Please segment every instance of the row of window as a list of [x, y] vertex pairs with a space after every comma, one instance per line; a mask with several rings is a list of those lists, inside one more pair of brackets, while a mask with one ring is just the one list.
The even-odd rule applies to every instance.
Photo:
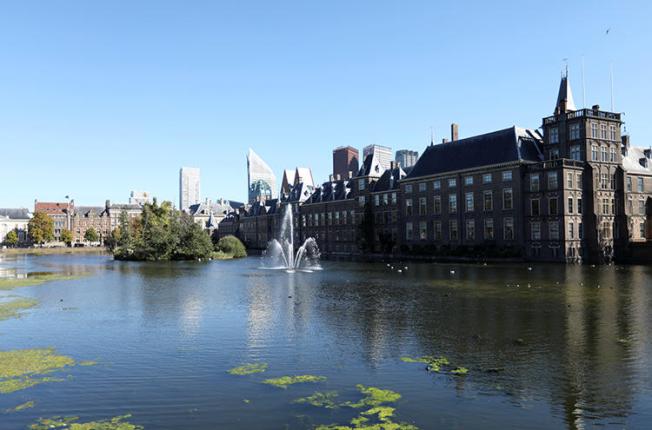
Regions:
[[[422, 221], [418, 223], [417, 237], [414, 234], [414, 226], [412, 222], [407, 222], [405, 233], [406, 240], [428, 240], [428, 222]], [[510, 241], [515, 239], [514, 218], [503, 218], [503, 230], [502, 232], [503, 240]], [[483, 240], [495, 240], [495, 230], [493, 217], [484, 219], [482, 237]], [[474, 219], [465, 220], [464, 238], [468, 240], [476, 240], [476, 223]], [[454, 241], [459, 240], [460, 236], [459, 228], [457, 219], [448, 221], [448, 241]], [[443, 240], [442, 221], [434, 221], [432, 224], [432, 237], [434, 241], [439, 241]]]
[[314, 227], [337, 225], [342, 225], [355, 224], [355, 211], [351, 210], [352, 211], [341, 210], [343, 211], [336, 211], [307, 214], [301, 216], [301, 222], [303, 227], [309, 226]]
[[[582, 174], [580, 173], [567, 172], [566, 179], [566, 188], [581, 188], [582, 184]], [[555, 190], [559, 188], [558, 173], [559, 172], [554, 171], [550, 172], [547, 172], [547, 190]], [[530, 174], [530, 192], [537, 192], [541, 191], [540, 174], [536, 173], [534, 174]]]
[[[637, 192], [642, 193], [644, 192], [644, 178], [642, 177], [636, 177], [637, 183]], [[626, 188], [628, 192], [631, 192], [633, 187], [632, 188], [633, 184], [632, 176], [627, 176], [626, 181]]]
[[391, 193], [385, 193], [381, 195], [377, 194], [373, 196], [374, 202], [374, 206], [379, 207], [381, 204], [385, 206], [389, 205], [390, 201], [392, 205], [396, 205], [397, 203], [397, 194], [398, 193], [395, 192]]
[[[608, 127], [604, 124], [591, 123], [591, 138], [598, 139], [617, 141], [617, 126], [612, 124]], [[568, 132], [569, 140], [576, 140], [581, 138], [580, 125], [579, 123], [574, 123], [569, 126]], [[554, 144], [559, 143], [559, 131], [558, 127], [551, 127], [550, 129], [549, 143]]]
[[[567, 198], [567, 214], [582, 214], [583, 209], [582, 204], [582, 197], [575, 198], [571, 196]], [[558, 204], [558, 197], [548, 197], [548, 215], [554, 216], [559, 215]], [[532, 198], [530, 201], [530, 212], [531, 216], [541, 216], [542, 214], [540, 200], [539, 198]]]
[[[484, 184], [488, 184], [493, 182], [493, 173], [486, 173], [481, 175], [481, 182]], [[512, 181], [512, 171], [501, 171], [501, 178], [503, 182]], [[474, 184], [474, 175], [463, 176], [463, 181], [465, 186], [470, 186]], [[432, 190], [441, 190], [442, 186], [442, 179], [437, 179], [432, 182]], [[445, 180], [449, 188], [455, 188], [457, 185], [457, 178], [449, 178]], [[427, 182], [421, 182], [417, 184], [419, 193], [427, 191]], [[414, 191], [413, 184], [406, 184], [404, 189], [406, 193], [411, 193]]]
[[616, 148], [612, 146], [612, 147], [608, 148], [605, 146], [591, 145], [591, 161], [612, 162], [617, 162]]
[[[582, 222], [569, 222], [567, 225], [567, 240], [574, 240], [577, 236], [577, 239], [583, 239], [583, 226]], [[530, 222], [530, 239], [534, 241], [538, 241], [542, 240], [542, 223], [538, 221]], [[548, 240], [560, 240], [560, 226], [559, 222], [548, 222]]]
[[[502, 210], [513, 210], [513, 195], [512, 188], [503, 188], [503, 201]], [[493, 196], [493, 191], [483, 191], [483, 211], [494, 211]], [[457, 194], [449, 194], [448, 198], [447, 213], [452, 214], [457, 213], [458, 209], [458, 203]], [[473, 192], [466, 192], [464, 206], [466, 212], [471, 212], [475, 211], [475, 201]], [[418, 200], [418, 215], [423, 216], [428, 215], [427, 197], [420, 197]], [[438, 215], [442, 214], [442, 200], [440, 195], [433, 196], [433, 214]], [[410, 216], [414, 215], [414, 203], [413, 199], [405, 199], [405, 212], [406, 216]]]

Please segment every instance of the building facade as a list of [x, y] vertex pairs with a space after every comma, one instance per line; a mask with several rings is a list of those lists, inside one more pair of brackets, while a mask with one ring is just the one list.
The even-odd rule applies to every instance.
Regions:
[[44, 212], [53, 220], [54, 234], [55, 241], [61, 241], [61, 234], [63, 230], [72, 230], [72, 225], [71, 218], [74, 211], [74, 199], [67, 202], [40, 202], [35, 199], [34, 209], [34, 213], [39, 212]]
[[11, 231], [16, 231], [18, 238], [18, 242], [22, 244], [28, 242], [28, 224], [33, 215], [25, 208], [0, 208], [0, 246], [5, 240], [7, 234]]
[[183, 211], [187, 211], [190, 205], [199, 203], [201, 199], [200, 188], [200, 169], [192, 167], [181, 167], [179, 175], [179, 209]]
[[276, 183], [276, 178], [272, 170], [266, 162], [250, 148], [247, 155], [248, 190], [248, 203], [253, 204], [257, 202], [276, 198], [277, 194]]
[[360, 158], [358, 149], [348, 146], [342, 146], [333, 150], [333, 168], [332, 172], [334, 180], [349, 179], [355, 175], [359, 169], [359, 162]]
[[417, 163], [419, 153], [416, 151], [404, 149], [405, 150], [397, 150], [395, 160], [398, 165], [403, 168], [408, 168], [413, 166]]

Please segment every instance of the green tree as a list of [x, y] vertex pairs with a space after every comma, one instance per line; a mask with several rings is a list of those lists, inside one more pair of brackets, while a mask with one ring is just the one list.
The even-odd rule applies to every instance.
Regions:
[[4, 243], [8, 246], [13, 247], [17, 245], [19, 241], [19, 238], [17, 233], [16, 230], [10, 230], [5, 237]]
[[210, 256], [214, 248], [209, 235], [204, 231], [200, 225], [194, 222], [190, 216], [184, 213], [180, 213], [179, 222], [179, 242], [174, 252], [173, 258], [183, 260], [204, 258]]
[[44, 212], [36, 212], [30, 220], [28, 224], [28, 233], [32, 242], [36, 244], [42, 244], [54, 240], [54, 224], [52, 218]]
[[219, 240], [216, 246], [216, 250], [223, 253], [231, 256], [234, 258], [242, 258], [247, 256], [246, 248], [242, 242], [236, 237], [232, 235], [227, 235]]
[[89, 242], [95, 242], [99, 241], [99, 235], [96, 230], [92, 227], [89, 227], [86, 231], [84, 235], [84, 239]]
[[73, 232], [67, 229], [65, 229], [61, 231], [61, 239], [67, 246], [71, 246], [73, 241]]

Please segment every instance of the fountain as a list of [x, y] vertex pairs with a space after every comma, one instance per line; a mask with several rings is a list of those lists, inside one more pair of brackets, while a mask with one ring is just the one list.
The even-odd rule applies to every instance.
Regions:
[[301, 246], [295, 252], [294, 243], [294, 227], [292, 205], [288, 204], [285, 208], [278, 238], [274, 239], [270, 241], [266, 250], [263, 255], [263, 267], [269, 269], [279, 269], [286, 270], [289, 274], [298, 271], [311, 272], [315, 270], [321, 270], [319, 259], [320, 255], [316, 240], [313, 238], [307, 238]]

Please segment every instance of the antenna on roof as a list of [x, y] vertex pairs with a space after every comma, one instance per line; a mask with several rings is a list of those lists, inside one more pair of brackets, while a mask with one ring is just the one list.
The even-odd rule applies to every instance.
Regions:
[[431, 125], [430, 130], [430, 144], [431, 146], [434, 145], [434, 135], [433, 128]]
[[563, 75], [564, 72], [562, 71], [562, 77], [568, 77], [568, 58], [563, 58], [562, 60], [565, 64], [565, 75]]
[[583, 102], [583, 107], [585, 110], [586, 106], [586, 96], [585, 77], [585, 67], [584, 56], [582, 56], [582, 82]]

